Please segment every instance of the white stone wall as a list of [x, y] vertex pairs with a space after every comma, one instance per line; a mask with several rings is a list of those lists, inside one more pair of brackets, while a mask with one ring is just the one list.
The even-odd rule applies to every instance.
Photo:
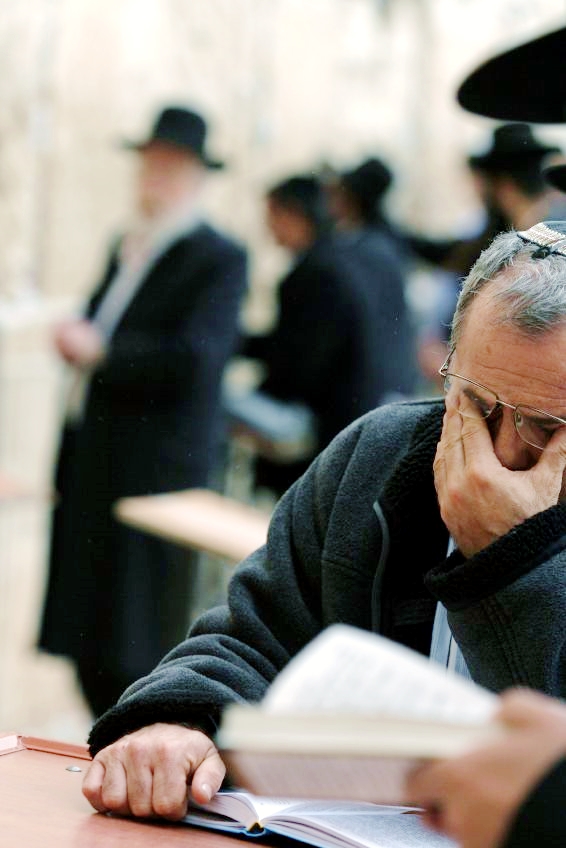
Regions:
[[[454, 102], [454, 91], [466, 72], [495, 50], [566, 21], [565, 0], [325, 0], [19, 0], [0, 0], [0, 95], [0, 225], [4, 236], [0, 253], [0, 293], [11, 296], [32, 284], [45, 294], [85, 295], [98, 273], [109, 234], [119, 227], [128, 211], [132, 156], [117, 149], [120, 137], [144, 134], [155, 110], [168, 101], [192, 103], [206, 113], [212, 121], [211, 146], [230, 162], [230, 170], [210, 182], [209, 207], [219, 222], [254, 247], [256, 284], [269, 283], [272, 259], [263, 228], [261, 198], [268, 183], [295, 170], [318, 166], [322, 162], [344, 165], [375, 151], [387, 157], [399, 176], [391, 204], [397, 216], [414, 226], [442, 233], [462, 224], [476, 205], [462, 160], [472, 145], [482, 143], [493, 123], [464, 113]], [[562, 129], [541, 129], [542, 134], [566, 135]]]

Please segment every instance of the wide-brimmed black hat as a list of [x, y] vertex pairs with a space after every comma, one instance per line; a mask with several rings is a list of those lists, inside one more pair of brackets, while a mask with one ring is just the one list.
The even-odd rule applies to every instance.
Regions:
[[199, 157], [206, 167], [213, 169], [219, 169], [224, 167], [224, 163], [209, 157], [205, 149], [207, 127], [204, 118], [196, 112], [182, 107], [170, 106], [162, 110], [157, 117], [149, 136], [144, 140], [136, 142], [128, 141], [124, 142], [124, 146], [129, 149], [142, 150], [157, 141], [167, 143], [179, 148], [189, 151]]
[[490, 147], [484, 153], [469, 156], [468, 161], [470, 166], [474, 169], [489, 172], [499, 172], [512, 171], [522, 168], [527, 168], [539, 162], [548, 154], [561, 152], [558, 147], [545, 144], [538, 140], [534, 135], [530, 126], [525, 123], [508, 123], [497, 127], [494, 131]]
[[566, 46], [566, 26], [498, 54], [482, 64], [464, 80], [457, 93], [457, 99], [461, 106], [469, 111], [487, 117], [508, 121], [514, 120], [538, 123], [566, 123], [566, 75], [565, 68]]

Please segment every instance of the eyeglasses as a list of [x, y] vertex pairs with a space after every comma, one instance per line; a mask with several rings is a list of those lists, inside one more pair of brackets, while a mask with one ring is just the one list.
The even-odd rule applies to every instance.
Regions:
[[501, 400], [496, 393], [481, 384], [457, 374], [448, 371], [449, 363], [453, 350], [438, 372], [444, 379], [444, 390], [447, 394], [453, 390], [458, 396], [462, 395], [472, 402], [475, 409], [474, 415], [461, 409], [460, 414], [464, 417], [471, 418], [478, 414], [484, 419], [489, 419], [498, 409], [505, 407], [512, 410], [515, 429], [520, 438], [527, 444], [540, 450], [544, 450], [554, 433], [566, 425], [565, 420], [533, 407], [522, 404], [515, 406]]

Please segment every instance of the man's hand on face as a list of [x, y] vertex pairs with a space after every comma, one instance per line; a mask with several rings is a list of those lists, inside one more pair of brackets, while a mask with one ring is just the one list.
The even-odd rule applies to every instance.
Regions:
[[[555, 433], [545, 450], [541, 452], [537, 462], [527, 470], [511, 470], [502, 465], [496, 455], [487, 423], [479, 414], [473, 415], [473, 404], [465, 398], [457, 400], [447, 396], [443, 428], [434, 463], [434, 477], [442, 518], [462, 554], [470, 557], [530, 517], [558, 503], [561, 494], [566, 463], [566, 428]], [[461, 416], [458, 404], [467, 404], [466, 411], [467, 417]]]
[[177, 725], [158, 723], [125, 736], [102, 750], [95, 757], [83, 781], [83, 793], [97, 811], [145, 817], [158, 816], [178, 821], [186, 814], [188, 789], [197, 802], [206, 803], [219, 789], [225, 774], [225, 767], [213, 743], [204, 733]]

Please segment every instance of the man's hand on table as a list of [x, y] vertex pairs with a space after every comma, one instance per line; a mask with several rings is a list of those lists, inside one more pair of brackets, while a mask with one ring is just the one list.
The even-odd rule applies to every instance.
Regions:
[[178, 821], [186, 814], [188, 787], [196, 802], [206, 803], [219, 789], [225, 774], [225, 767], [214, 744], [204, 733], [178, 725], [159, 723], [145, 727], [127, 735], [100, 751], [95, 757], [83, 781], [83, 793], [97, 811], [145, 817], [159, 816]]

